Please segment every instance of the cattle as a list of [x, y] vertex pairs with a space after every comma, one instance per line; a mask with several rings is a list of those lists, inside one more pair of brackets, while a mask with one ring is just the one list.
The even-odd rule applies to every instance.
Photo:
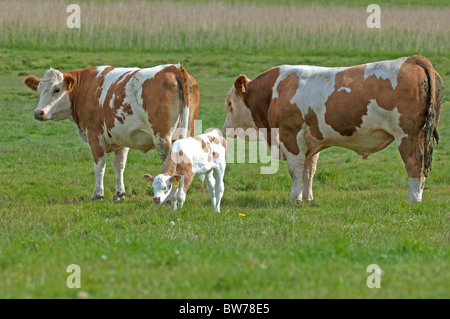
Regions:
[[237, 137], [236, 129], [251, 130], [265, 128], [267, 132], [266, 136], [258, 136], [257, 139], [265, 139], [271, 147], [281, 147], [280, 159], [286, 159], [292, 180], [290, 203], [313, 200], [312, 183], [320, 151], [332, 146], [338, 146], [353, 150], [366, 159], [371, 154], [386, 148], [391, 142], [395, 141], [407, 171], [409, 183], [409, 202], [414, 203], [421, 202], [425, 179], [430, 172], [434, 140], [438, 143], [438, 134], [437, 129], [443, 101], [443, 85], [441, 77], [426, 58], [416, 55], [392, 60], [370, 63], [349, 67], [324, 67], [301, 65], [283, 65], [275, 67], [250, 80], [244, 75], [237, 77], [232, 87], [226, 96], [227, 117], [222, 130], [228, 137]]
[[144, 177], [147, 181], [152, 183], [152, 187], [154, 192], [153, 201], [157, 204], [170, 203], [175, 211], [178, 207], [178, 201], [181, 208], [185, 202], [186, 194], [195, 175], [202, 181], [206, 180], [207, 189], [215, 212], [220, 212], [220, 205], [224, 190], [224, 184], [223, 179], [226, 167], [225, 155], [227, 143], [225, 139], [215, 130], [209, 133], [178, 140], [174, 142], [164, 163], [160, 174], [156, 176], [145, 174]]
[[169, 64], [146, 68], [127, 68], [108, 66], [92, 67], [65, 72], [49, 69], [41, 79], [31, 75], [25, 79], [26, 86], [39, 93], [40, 97], [38, 105], [34, 112], [34, 117], [39, 121], [69, 119], [77, 125], [78, 132], [83, 141], [89, 145], [94, 162], [95, 184], [92, 199], [103, 199], [104, 195], [103, 179], [105, 171], [105, 153], [115, 152], [113, 164], [116, 177], [116, 183], [113, 199], [118, 200], [123, 199], [126, 195], [123, 178], [129, 148], [137, 149], [145, 153], [154, 148], [163, 162], [173, 140], [180, 136], [185, 137], [192, 135], [199, 108], [199, 95], [197, 81], [180, 65]]

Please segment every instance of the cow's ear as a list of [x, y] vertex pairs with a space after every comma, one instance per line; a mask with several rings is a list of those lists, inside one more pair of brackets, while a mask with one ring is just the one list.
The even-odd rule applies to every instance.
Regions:
[[76, 84], [76, 79], [72, 74], [68, 73], [64, 74], [64, 85], [65, 89], [67, 92], [71, 92]]
[[174, 175], [170, 177], [169, 180], [170, 182], [174, 182], [176, 180], [178, 182], [181, 180], [182, 176], [183, 175]]
[[240, 75], [240, 76], [236, 78], [234, 85], [236, 90], [242, 94], [244, 94], [247, 92], [247, 88], [249, 81], [249, 79], [244, 75]]
[[26, 86], [32, 90], [37, 91], [38, 84], [42, 80], [34, 76], [28, 76], [25, 80], [24, 82]]
[[151, 175], [147, 174], [145, 174], [144, 177], [147, 181], [148, 182], [153, 181], [155, 177]]

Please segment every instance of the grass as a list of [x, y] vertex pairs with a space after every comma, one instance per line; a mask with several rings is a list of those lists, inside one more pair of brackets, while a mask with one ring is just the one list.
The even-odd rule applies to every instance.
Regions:
[[[427, 180], [422, 204], [412, 206], [407, 203], [408, 187], [406, 172], [395, 144], [363, 161], [355, 152], [332, 147], [321, 153], [314, 184], [315, 202], [289, 207], [290, 179], [285, 162], [281, 162], [278, 174], [260, 176], [260, 163], [228, 164], [225, 179], [225, 193], [220, 214], [213, 214], [206, 189], [197, 179], [191, 186], [184, 209], [174, 212], [169, 207], [152, 205], [142, 174], [158, 172], [162, 166], [154, 150], [146, 154], [130, 150], [124, 182], [129, 197], [122, 203], [113, 202], [114, 178], [111, 153], [107, 158], [105, 181], [105, 201], [90, 202], [94, 182], [93, 165], [88, 147], [81, 142], [74, 124], [68, 121], [39, 123], [33, 119], [33, 109], [37, 106], [38, 96], [23, 85], [24, 78], [31, 74], [39, 76], [50, 67], [66, 70], [104, 64], [141, 67], [180, 62], [198, 80], [201, 94], [200, 118], [204, 129], [222, 126], [225, 116], [224, 97], [237, 75], [243, 73], [252, 78], [277, 64], [309, 64], [331, 66], [352, 65], [424, 52], [444, 79], [444, 87], [450, 84], [450, 55], [427, 41], [418, 53], [412, 48], [361, 50], [330, 47], [318, 48], [310, 43], [300, 51], [287, 47], [276, 48], [273, 42], [265, 49], [247, 48], [239, 52], [225, 45], [219, 50], [212, 44], [202, 43], [188, 50], [176, 49], [142, 51], [127, 44], [120, 53], [106, 43], [106, 48], [74, 49], [65, 42], [55, 42], [44, 32], [41, 37], [60, 49], [50, 51], [45, 44], [41, 47], [33, 40], [29, 47], [3, 45], [0, 54], [0, 298], [75, 298], [80, 290], [87, 292], [91, 298], [449, 298], [449, 244], [450, 142], [449, 91], [445, 90], [443, 111], [440, 126], [441, 143], [435, 148], [432, 172]], [[382, 269], [381, 289], [368, 289], [366, 267], [377, 263]], [[66, 267], [77, 263], [81, 268], [81, 289], [68, 289]], [[391, 43], [403, 43], [407, 35], [394, 34]], [[200, 32], [194, 40], [203, 41]]]
[[[244, 50], [264, 50], [268, 47], [294, 50], [298, 53], [313, 50], [356, 50], [409, 51], [422, 52], [423, 48], [431, 48], [435, 52], [450, 52], [450, 23], [447, 18], [450, 14], [448, 2], [441, 2], [442, 6], [416, 7], [382, 6], [382, 29], [370, 29], [365, 25], [369, 15], [366, 11], [367, 6], [334, 5], [295, 3], [284, 5], [244, 3], [236, 1], [220, 2], [170, 2], [116, 1], [104, 3], [90, 2], [80, 2], [81, 29], [68, 29], [65, 25], [69, 15], [66, 11], [67, 4], [61, 1], [41, 1], [39, 6], [30, 10], [30, 1], [0, 1], [3, 10], [0, 14], [0, 42], [6, 46], [24, 49], [70, 49], [88, 51], [124, 50], [139, 51], [175, 51], [215, 49], [236, 52]], [[57, 13], [52, 18], [48, 19], [48, 11]]]

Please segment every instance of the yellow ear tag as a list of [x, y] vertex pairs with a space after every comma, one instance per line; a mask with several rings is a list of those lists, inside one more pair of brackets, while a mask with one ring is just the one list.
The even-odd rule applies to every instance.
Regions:
[[242, 84], [241, 87], [242, 94], [243, 93], [247, 92], [246, 91], [244, 84]]
[[150, 181], [147, 183], [147, 187], [150, 188], [152, 187], [152, 181]]
[[173, 187], [175, 188], [178, 188], [179, 186], [179, 181], [175, 179], [173, 183]]
[[70, 91], [72, 83], [70, 81], [69, 84], [68, 88]]

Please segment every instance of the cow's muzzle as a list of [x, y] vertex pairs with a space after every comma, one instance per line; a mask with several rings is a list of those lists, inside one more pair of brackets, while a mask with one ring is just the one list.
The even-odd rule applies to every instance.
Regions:
[[47, 119], [47, 117], [46, 119], [45, 114], [43, 110], [36, 110], [35, 109], [34, 114], [35, 119], [42, 121], [48, 120]]
[[224, 125], [222, 128], [222, 131], [225, 137], [235, 138], [236, 137], [235, 130], [236, 129], [230, 128], [229, 128]]
[[154, 203], [158, 204], [162, 203], [160, 201], [160, 197], [153, 197], [153, 199]]

